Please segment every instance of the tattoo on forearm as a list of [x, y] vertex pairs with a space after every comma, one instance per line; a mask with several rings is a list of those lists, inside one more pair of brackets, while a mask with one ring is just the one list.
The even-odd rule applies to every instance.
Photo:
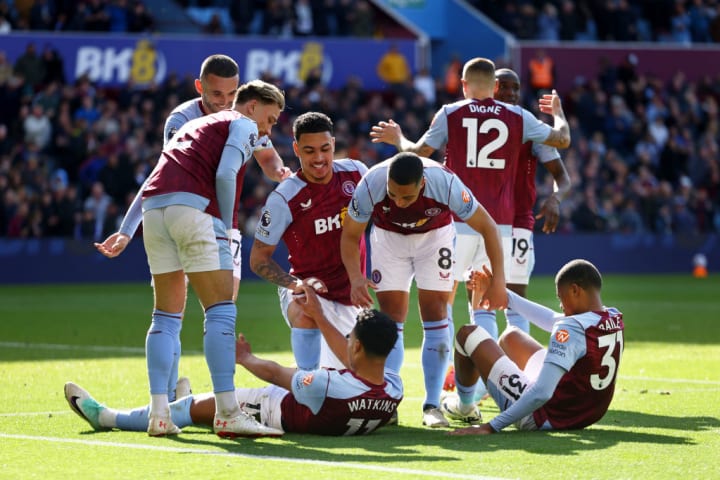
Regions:
[[277, 285], [288, 288], [296, 282], [296, 278], [285, 272], [276, 262], [272, 261], [258, 265], [256, 272], [257, 275], [266, 280]]

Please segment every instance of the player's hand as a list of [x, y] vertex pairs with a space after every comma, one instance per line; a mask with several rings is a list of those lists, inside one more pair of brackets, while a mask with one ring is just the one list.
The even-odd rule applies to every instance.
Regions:
[[373, 143], [385, 143], [397, 146], [398, 148], [402, 135], [401, 127], [391, 119], [387, 122], [381, 121], [376, 125], [372, 127], [370, 134]]
[[489, 424], [485, 423], [480, 425], [457, 429], [446, 433], [449, 435], [457, 436], [478, 435], [486, 435], [490, 434], [495, 433], [492, 429]]
[[551, 115], [556, 115], [563, 112], [561, 100], [556, 90], [554, 88], [551, 94], [544, 94], [539, 100], [539, 107], [541, 112]]
[[554, 233], [559, 223], [560, 215], [560, 200], [551, 194], [544, 202], [535, 218], [538, 219], [545, 218], [542, 230], [545, 233]]
[[277, 177], [280, 182], [281, 182], [291, 176], [293, 172], [292, 171], [289, 167], [283, 166], [278, 169], [277, 173]]
[[328, 289], [324, 282], [319, 279], [315, 277], [309, 277], [303, 280], [298, 280], [292, 289], [293, 296], [303, 296], [308, 288], [312, 288], [316, 293], [327, 293]]
[[362, 308], [372, 308], [374, 305], [373, 297], [369, 294], [369, 289], [377, 289], [376, 285], [368, 279], [364, 277], [359, 277], [359, 278], [351, 280], [351, 301], [354, 306]]
[[[507, 308], [508, 298], [506, 287], [504, 282], [496, 281], [495, 277], [491, 277], [491, 283], [488, 285], [479, 302], [473, 301], [473, 305], [488, 310], [503, 310]], [[485, 265], [483, 266], [484, 274], [487, 276], [490, 272]]]
[[[297, 293], [293, 292], [293, 300], [302, 310], [303, 314], [313, 319], [317, 319], [324, 315], [322, 306], [316, 293], [317, 291], [314, 285], [303, 282], [298, 285]], [[319, 282], [316, 278], [315, 280]]]
[[239, 333], [236, 339], [235, 354], [235, 360], [237, 364], [243, 365], [247, 358], [252, 355], [251, 346], [246, 340], [243, 334]]
[[472, 270], [470, 273], [470, 277], [467, 282], [467, 285], [471, 291], [473, 309], [483, 308], [481, 305], [482, 299], [485, 293], [489, 288], [492, 282], [492, 273], [486, 265], [482, 265], [482, 270]]
[[94, 243], [94, 245], [99, 252], [108, 258], [112, 258], [116, 257], [122, 253], [130, 241], [130, 236], [117, 232], [110, 236], [101, 243]]

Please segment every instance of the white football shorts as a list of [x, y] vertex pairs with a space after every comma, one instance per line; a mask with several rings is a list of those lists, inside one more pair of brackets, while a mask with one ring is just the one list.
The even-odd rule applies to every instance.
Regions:
[[455, 231], [453, 225], [451, 224], [423, 233], [409, 234], [396, 233], [373, 226], [370, 236], [371, 256], [371, 279], [377, 286], [377, 292], [395, 290], [409, 292], [414, 277], [418, 288], [435, 291], [452, 291], [453, 283], [452, 271], [454, 256]]
[[[455, 262], [453, 272], [454, 281], [463, 282], [469, 280], [470, 270], [481, 270], [483, 265], [492, 270], [491, 263], [486, 251], [483, 236], [463, 222], [456, 222], [455, 227], [457, 233], [455, 247]], [[510, 283], [507, 279], [509, 273], [508, 270], [511, 263], [512, 229], [512, 225], [497, 225], [501, 235], [506, 281]]]
[[241, 233], [239, 229], [231, 229], [231, 250], [233, 265], [233, 277], [241, 280], [242, 262], [242, 256], [241, 247], [242, 237]]
[[250, 415], [254, 417], [261, 423], [267, 426], [283, 430], [282, 421], [281, 403], [283, 399], [290, 392], [282, 387], [272, 385], [259, 388], [236, 388], [235, 393], [238, 402], [243, 410]]
[[[505, 411], [518, 400], [525, 391], [535, 382], [544, 362], [546, 350], [541, 348], [531, 356], [527, 363], [525, 370], [521, 370], [508, 356], [502, 356], [497, 360], [490, 371], [487, 383], [487, 390], [501, 410]], [[516, 427], [521, 430], [538, 430], [532, 412], [515, 423]]]
[[535, 261], [533, 234], [531, 230], [523, 228], [513, 228], [510, 251], [509, 268], [506, 268], [506, 283], [512, 284], [527, 285], [533, 270]]
[[223, 222], [206, 213], [194, 208], [182, 205], [171, 205], [171, 206], [149, 210], [143, 213], [143, 239], [151, 273], [155, 275], [183, 270], [187, 273], [222, 270], [232, 270], [233, 265], [230, 246]]

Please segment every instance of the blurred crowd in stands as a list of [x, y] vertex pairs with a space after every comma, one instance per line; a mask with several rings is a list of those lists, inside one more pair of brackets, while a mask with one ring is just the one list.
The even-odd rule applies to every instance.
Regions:
[[[646, 41], [690, 44], [695, 43], [720, 42], [720, 0], [466, 0], [474, 7], [521, 40], [564, 41]], [[360, 37], [387, 36], [388, 22], [378, 21], [382, 11], [368, 0], [175, 0], [175, 4], [186, 11], [196, 22], [201, 31], [212, 34], [270, 35], [280, 37], [303, 36], [349, 36]], [[142, 0], [0, 0], [0, 34], [15, 30], [43, 30], [131, 32], [151, 32], [158, 26]]]
[[668, 42], [688, 44], [693, 43], [720, 42], [720, 3], [716, 0], [513, 0], [467, 0], [507, 31], [512, 32], [519, 40], [565, 41], [637, 41]]
[[[170, 75], [164, 84], [141, 90], [130, 85], [122, 89], [99, 88], [86, 78], [67, 83], [63, 71], [63, 61], [50, 45], [28, 45], [25, 53], [11, 65], [0, 50], [0, 236], [14, 238], [71, 237], [90, 241], [102, 239], [117, 229], [118, 223], [138, 188], [156, 162], [161, 150], [164, 119], [177, 104], [197, 96], [192, 79]], [[586, 79], [561, 96], [572, 128], [572, 147], [561, 152], [573, 183], [573, 194], [562, 203], [561, 232], [683, 233], [694, 234], [720, 231], [720, 114], [720, 76], [709, 75], [699, 82], [689, 82], [680, 71], [669, 82], [639, 74], [631, 55], [618, 65], [607, 63], [597, 77]], [[417, 141], [439, 106], [461, 98], [457, 58], [447, 64], [448, 76], [435, 79], [423, 70], [379, 92], [365, 91], [359, 81], [351, 78], [340, 90], [328, 91], [317, 76], [310, 75], [303, 86], [284, 85], [277, 79], [266, 77], [286, 91], [287, 107], [271, 137], [283, 160], [294, 170], [299, 167], [292, 151], [292, 120], [307, 110], [321, 110], [335, 120], [338, 157], [352, 157], [372, 165], [394, 154], [394, 147], [371, 143], [368, 133], [375, 122], [392, 118], [402, 125], [406, 137]], [[259, 211], [273, 185], [252, 162], [248, 172], [242, 198], [241, 212], [245, 235], [252, 236]], [[539, 168], [538, 191], [539, 202], [552, 192], [552, 178]], [[537, 113], [537, 93], [528, 83], [523, 95], [525, 107]], [[91, 0], [87, 5], [104, 4], [101, 0]], [[473, 2], [488, 5], [502, 2]]]

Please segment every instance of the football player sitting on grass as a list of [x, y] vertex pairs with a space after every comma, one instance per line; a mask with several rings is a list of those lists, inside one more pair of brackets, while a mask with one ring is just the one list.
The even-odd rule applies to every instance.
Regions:
[[[595, 266], [586, 260], [573, 260], [562, 267], [555, 278], [556, 290], [564, 316], [509, 291], [508, 308], [515, 310], [539, 327], [551, 333], [547, 350], [522, 329], [508, 328], [496, 342], [482, 327], [471, 325], [463, 326], [456, 335], [454, 363], [457, 393], [446, 397], [440, 406], [448, 417], [470, 423], [478, 423], [479, 415], [474, 399], [475, 384], [481, 378], [501, 412], [489, 422], [449, 432], [453, 435], [491, 434], [513, 424], [520, 430], [580, 429], [599, 421], [608, 409], [613, 396], [618, 369], [623, 350], [623, 315], [617, 309], [603, 306], [601, 296], [602, 278]], [[472, 272], [473, 304], [490, 282], [491, 272], [486, 267], [483, 272]]]

